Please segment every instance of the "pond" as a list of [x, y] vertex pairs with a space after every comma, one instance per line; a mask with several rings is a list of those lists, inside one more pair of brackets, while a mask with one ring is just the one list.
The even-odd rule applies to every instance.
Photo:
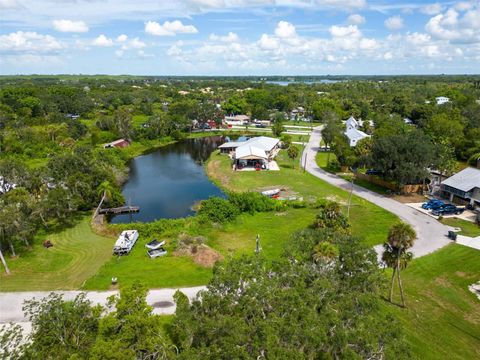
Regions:
[[148, 222], [163, 218], [178, 218], [193, 215], [192, 206], [197, 202], [213, 196], [225, 196], [221, 190], [209, 180], [205, 172], [203, 165], [213, 151], [225, 141], [223, 137], [215, 136], [205, 138], [189, 139], [163, 147], [153, 152], [135, 158], [129, 163], [130, 171], [128, 180], [124, 185], [122, 192], [127, 203], [140, 207], [140, 212], [135, 214], [128, 214], [116, 215], [111, 219], [110, 223], [127, 223], [135, 221]]

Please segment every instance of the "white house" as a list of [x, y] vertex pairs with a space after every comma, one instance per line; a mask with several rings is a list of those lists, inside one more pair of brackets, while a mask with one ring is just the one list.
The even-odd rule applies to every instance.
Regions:
[[364, 131], [359, 130], [360, 124], [360, 122], [356, 120], [352, 115], [350, 118], [346, 120], [345, 124], [346, 128], [346, 130], [344, 133], [347, 137], [349, 139], [349, 143], [351, 147], [353, 147], [357, 145], [358, 141], [370, 136], [363, 132]]
[[233, 116], [225, 116], [224, 120], [227, 125], [244, 125], [249, 123], [250, 122], [250, 118], [246, 115], [235, 115]]
[[473, 206], [480, 207], [480, 170], [472, 167], [468, 167], [443, 181], [442, 186], [443, 194], [452, 201], [456, 199], [469, 204]]
[[347, 129], [344, 133], [347, 137], [349, 141], [349, 143], [351, 147], [355, 147], [359, 141], [370, 136], [363, 132], [355, 128], [350, 128], [352, 129]]
[[359, 122], [352, 116], [346, 120], [345, 125], [347, 130], [354, 129], [358, 129], [360, 126]]
[[451, 100], [447, 97], [440, 96], [442, 97], [437, 97], [435, 98], [437, 105], [442, 105], [449, 102]]

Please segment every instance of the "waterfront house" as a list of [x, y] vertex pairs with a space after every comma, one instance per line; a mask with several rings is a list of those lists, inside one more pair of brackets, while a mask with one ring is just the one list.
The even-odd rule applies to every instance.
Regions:
[[236, 169], [250, 168], [269, 169], [271, 164], [279, 151], [280, 140], [279, 139], [263, 136], [259, 136], [243, 141], [229, 142], [222, 144], [219, 148], [222, 153], [230, 154], [234, 162], [235, 168]]

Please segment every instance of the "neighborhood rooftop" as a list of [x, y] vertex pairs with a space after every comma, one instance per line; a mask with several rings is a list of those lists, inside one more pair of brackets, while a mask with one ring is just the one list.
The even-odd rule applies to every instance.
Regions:
[[468, 192], [475, 188], [480, 188], [480, 170], [472, 167], [468, 167], [447, 179], [443, 183], [443, 184], [460, 190], [466, 192]]

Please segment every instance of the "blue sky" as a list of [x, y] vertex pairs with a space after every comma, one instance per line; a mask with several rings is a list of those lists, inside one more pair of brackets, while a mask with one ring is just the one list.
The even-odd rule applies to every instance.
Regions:
[[0, 74], [57, 74], [61, 73], [165, 75], [287, 75], [346, 74], [437, 74], [480, 73], [480, 0], [460, 1], [332, 0], [136, 0], [0, 0]]

